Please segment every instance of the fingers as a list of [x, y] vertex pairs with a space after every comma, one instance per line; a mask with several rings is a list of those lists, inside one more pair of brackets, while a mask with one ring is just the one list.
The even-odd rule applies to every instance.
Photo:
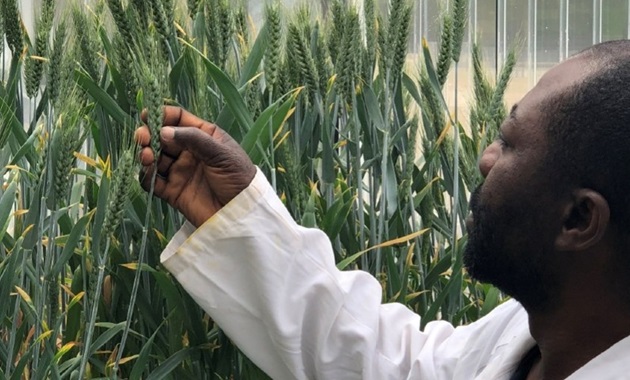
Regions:
[[[168, 126], [186, 126], [200, 128], [205, 124], [210, 124], [210, 123], [196, 116], [184, 109], [180, 107], [172, 106], [164, 106], [163, 109], [164, 113], [163, 118], [163, 125]], [[147, 122], [148, 113], [146, 109], [141, 113], [141, 118], [143, 122]]]
[[[154, 153], [150, 146], [151, 142], [150, 133], [148, 127], [142, 126], [137, 129], [135, 133], [135, 140], [141, 147], [139, 158], [142, 164], [146, 166], [152, 164], [155, 160]], [[161, 137], [161, 147], [160, 154], [158, 158], [158, 171], [161, 173], [181, 154], [182, 147], [176, 144], [174, 144], [172, 138], [165, 140]], [[167, 129], [166, 134], [172, 136], [172, 132], [170, 135], [169, 134]]]
[[135, 137], [135, 141], [141, 146], [144, 147], [149, 145], [151, 140], [149, 128], [145, 125], [142, 126], [136, 129], [134, 139]]
[[220, 143], [208, 133], [196, 128], [169, 128], [167, 127], [163, 129], [163, 140], [166, 146], [178, 147], [177, 149], [190, 151], [197, 159], [209, 165], [213, 166], [218, 164], [222, 161], [227, 159], [235, 153], [231, 153], [227, 147]]
[[[139, 177], [139, 181], [143, 189], [148, 192], [151, 188], [151, 183], [153, 178], [155, 167], [153, 166], [145, 166], [140, 172]], [[167, 189], [168, 181], [168, 177], [163, 177], [156, 175], [155, 180], [154, 194], [159, 197], [164, 198]]]

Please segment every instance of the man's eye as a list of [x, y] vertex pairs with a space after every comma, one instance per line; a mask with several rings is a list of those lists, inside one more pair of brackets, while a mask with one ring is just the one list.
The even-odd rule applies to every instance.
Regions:
[[497, 140], [502, 148], [507, 148], [509, 145], [505, 139], [502, 133], [499, 133]]

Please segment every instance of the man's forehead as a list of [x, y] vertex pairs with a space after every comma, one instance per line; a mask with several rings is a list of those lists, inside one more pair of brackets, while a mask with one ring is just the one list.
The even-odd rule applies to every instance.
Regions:
[[574, 85], [581, 82], [600, 69], [599, 61], [591, 54], [587, 53], [583, 53], [572, 57], [556, 65], [543, 75], [535, 87], [541, 87], [549, 91], [558, 91]]
[[547, 105], [559, 96], [564, 95], [574, 87], [585, 80], [598, 69], [597, 62], [598, 61], [587, 55], [579, 55], [568, 59], [557, 65], [544, 74], [534, 88], [533, 88], [517, 103], [511, 108], [510, 115], [510, 119], [520, 119], [532, 117], [543, 111], [545, 105]]

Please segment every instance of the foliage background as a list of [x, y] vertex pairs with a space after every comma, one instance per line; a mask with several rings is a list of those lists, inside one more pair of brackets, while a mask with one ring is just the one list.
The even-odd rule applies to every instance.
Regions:
[[178, 213], [140, 189], [137, 180], [136, 148], [132, 140], [141, 109], [148, 109], [149, 126], [156, 135], [161, 124], [161, 105], [174, 103], [216, 123], [233, 135], [267, 175], [293, 216], [304, 225], [321, 228], [331, 239], [339, 268], [367, 270], [380, 280], [385, 302], [402, 302], [422, 316], [422, 325], [437, 318], [460, 324], [478, 320], [502, 300], [497, 289], [470, 281], [462, 267], [461, 254], [465, 241], [463, 221], [467, 213], [467, 195], [479, 182], [475, 161], [505, 115], [503, 96], [516, 58], [510, 53], [496, 85], [483, 73], [479, 48], [473, 47], [474, 91], [468, 125], [461, 125], [457, 106], [449, 110], [442, 91], [451, 68], [459, 64], [468, 2], [457, 0], [442, 14], [439, 53], [433, 58], [425, 42], [417, 62], [408, 62], [407, 54], [412, 2], [392, 0], [387, 12], [378, 11], [371, 0], [365, 0], [362, 12], [340, 2], [332, 2], [327, 18], [319, 18], [307, 5], [289, 13], [273, 2], [266, 6], [264, 28], [255, 32], [244, 9], [225, 0], [106, 0], [88, 8], [77, 4], [55, 17], [55, 1], [42, 0], [34, 34], [26, 32], [15, 0], [0, 0], [2, 33], [9, 48], [1, 53], [11, 57], [0, 86], [0, 165], [3, 169], [0, 205], [0, 293], [0, 337], [0, 379], [79, 378], [139, 378], [258, 379], [266, 376], [245, 358], [159, 264], [159, 254], [183, 221]]

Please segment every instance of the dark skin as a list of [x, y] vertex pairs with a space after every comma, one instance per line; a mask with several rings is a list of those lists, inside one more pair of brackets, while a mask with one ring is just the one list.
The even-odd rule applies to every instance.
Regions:
[[[164, 112], [164, 127], [161, 132], [161, 143], [162, 149], [157, 161], [157, 170], [163, 175], [156, 177], [154, 194], [165, 200], [172, 206], [177, 209], [196, 227], [200, 226], [249, 185], [256, 173], [256, 169], [252, 162], [236, 141], [214, 124], [205, 121], [178, 107], [166, 106]], [[136, 141], [141, 145], [140, 161], [143, 166], [140, 181], [145, 190], [149, 189], [153, 172], [155, 157], [150, 145], [150, 131], [145, 125], [136, 130]], [[142, 118], [146, 123], [146, 114]]]
[[[564, 190], [557, 195], [547, 196], [543, 189], [531, 189], [532, 193], [541, 198], [549, 230], [553, 231], [552, 239], [544, 239], [539, 242], [551, 244], [560, 284], [551, 296], [550, 305], [541, 309], [524, 304], [529, 316], [530, 331], [542, 354], [530, 371], [528, 379], [564, 379], [601, 353], [630, 334], [630, 308], [614, 282], [626, 276], [618, 258], [625, 253], [618, 250], [620, 237], [611, 223], [609, 206], [605, 198], [595, 190], [566, 184], [555, 184]], [[497, 141], [487, 148], [480, 160], [480, 171], [486, 179], [483, 189], [501, 202], [515, 201], [504, 194], [512, 187], [521, 188], [535, 181], [536, 173], [544, 169], [539, 166], [546, 149], [554, 149], [546, 144], [542, 106], [555, 92], [566, 91], [577, 81], [582, 80], [592, 66], [589, 57], [580, 56], [563, 63], [548, 72], [534, 89], [519, 102], [515, 116], [520, 123], [505, 123], [501, 130], [510, 148], [502, 148]]]
[[[480, 160], [480, 170], [485, 179], [482, 196], [495, 202], [518, 202], [523, 193], [523, 186], [540, 186], [531, 192], [539, 197], [549, 233], [543, 238], [531, 236], [536, 242], [550, 246], [560, 284], [553, 292], [550, 304], [543, 308], [524, 305], [528, 313], [531, 334], [539, 346], [541, 355], [530, 371], [528, 379], [564, 379], [599, 354], [630, 334], [630, 308], [617, 291], [616, 279], [626, 278], [619, 260], [618, 242], [620, 238], [611, 224], [609, 207], [605, 198], [596, 191], [567, 184], [557, 184], [562, 190], [552, 197], [536, 177], [541, 161], [548, 146], [543, 128], [545, 117], [541, 110], [545, 101], [556, 92], [568, 90], [572, 84], [584, 78], [591, 66], [588, 57], [577, 57], [563, 63], [548, 72], [534, 89], [523, 98], [513, 116], [519, 123], [506, 123], [501, 129], [509, 148], [495, 142], [487, 148]], [[155, 194], [180, 211], [194, 225], [199, 227], [249, 185], [257, 170], [237, 143], [217, 126], [176, 107], [164, 107], [164, 126], [161, 133], [162, 152], [157, 159], [157, 170], [164, 176], [156, 179]], [[148, 190], [156, 158], [150, 147], [150, 132], [144, 125], [137, 130], [136, 139], [141, 146], [140, 158], [143, 168], [141, 183]]]

